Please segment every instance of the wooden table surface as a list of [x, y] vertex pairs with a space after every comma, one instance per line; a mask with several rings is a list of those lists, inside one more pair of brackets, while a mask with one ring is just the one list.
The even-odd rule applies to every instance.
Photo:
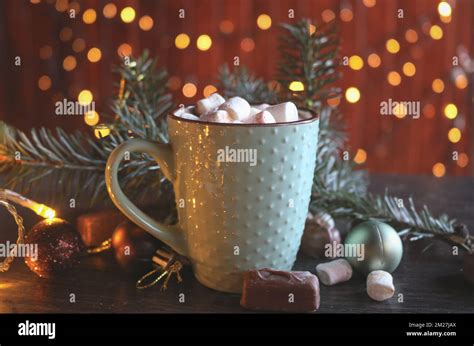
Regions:
[[[88, 312], [107, 313], [183, 313], [196, 312], [200, 313], [215, 312], [224, 313], [247, 312], [239, 306], [240, 295], [217, 292], [200, 285], [193, 277], [188, 267], [183, 273], [183, 283], [177, 284], [173, 279], [168, 290], [162, 293], [157, 286], [144, 290], [137, 290], [134, 285], [139, 274], [127, 275], [116, 265], [110, 253], [84, 259], [79, 266], [67, 274], [55, 279], [41, 279], [31, 272], [20, 258], [16, 260], [9, 272], [0, 273], [0, 312], [36, 313], [40, 312], [61, 313], [84, 313]], [[405, 252], [401, 265], [393, 274], [396, 288], [395, 296], [387, 302], [379, 303], [369, 300], [365, 290], [365, 280], [359, 277], [334, 287], [321, 287], [321, 305], [318, 313], [369, 313], [378, 312], [431, 313], [474, 312], [474, 287], [470, 286], [463, 280], [462, 269], [463, 250], [457, 257], [452, 255], [451, 247], [439, 241], [426, 252], [421, 253], [427, 242], [421, 241], [413, 243], [405, 243]], [[414, 195], [416, 203], [427, 203], [434, 213], [445, 212], [463, 222], [474, 232], [474, 178], [464, 177], [437, 179], [431, 177], [393, 176], [382, 175], [371, 177], [371, 192], [382, 194], [387, 186], [392, 195], [402, 198]], [[314, 271], [319, 261], [299, 256], [294, 269]], [[13, 221], [2, 221], [2, 239], [7, 235], [13, 241], [16, 230]], [[25, 217], [26, 226], [30, 228], [37, 218]], [[179, 293], [185, 293], [185, 303], [179, 303]], [[2, 220], [11, 218], [2, 210], [0, 216]], [[75, 303], [69, 302], [72, 292], [76, 299]], [[399, 294], [403, 294], [403, 302], [399, 302]], [[340, 229], [344, 232], [346, 227], [342, 225]]]

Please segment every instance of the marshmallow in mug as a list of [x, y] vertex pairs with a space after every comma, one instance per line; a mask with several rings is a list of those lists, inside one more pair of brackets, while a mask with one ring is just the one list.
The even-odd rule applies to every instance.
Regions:
[[208, 97], [200, 100], [196, 103], [196, 111], [198, 115], [202, 115], [204, 114], [212, 111], [223, 104], [225, 100], [222, 96], [217, 93], [214, 93]]

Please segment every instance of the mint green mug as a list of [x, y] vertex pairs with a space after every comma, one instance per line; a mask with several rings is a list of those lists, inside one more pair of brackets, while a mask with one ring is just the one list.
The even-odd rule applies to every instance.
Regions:
[[[302, 235], [307, 214], [314, 174], [319, 126], [319, 118], [311, 111], [299, 110], [301, 120], [295, 122], [270, 124], [232, 124], [199, 122], [180, 118], [172, 114], [168, 115], [169, 145], [138, 139], [132, 139], [118, 146], [111, 154], [107, 162], [105, 175], [108, 192], [115, 205], [132, 221], [190, 260], [197, 280], [207, 287], [226, 292], [241, 292], [243, 273], [251, 269], [271, 268], [281, 270], [290, 270], [294, 264]], [[165, 176], [174, 186], [179, 222], [175, 225], [164, 225], [144, 213], [127, 198], [120, 187], [117, 174], [119, 165], [126, 152], [142, 152], [151, 155], [158, 163]]]

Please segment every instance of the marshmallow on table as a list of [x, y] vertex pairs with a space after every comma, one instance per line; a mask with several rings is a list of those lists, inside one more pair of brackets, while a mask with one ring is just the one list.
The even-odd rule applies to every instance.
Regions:
[[251, 107], [249, 117], [253, 116], [261, 112], [262, 110], [258, 108], [254, 107]]
[[270, 123], [274, 123], [276, 122], [273, 116], [267, 111], [262, 111], [258, 113], [245, 119], [244, 123], [254, 123], [261, 124]]
[[298, 112], [297, 108], [295, 104], [291, 102], [286, 102], [271, 106], [265, 109], [266, 111], [270, 112], [277, 122], [292, 122], [298, 120]]
[[389, 299], [394, 295], [395, 289], [393, 283], [393, 279], [390, 273], [381, 270], [377, 270], [370, 273], [367, 278], [367, 292], [370, 298], [377, 301], [383, 301]]
[[228, 112], [224, 110], [215, 110], [217, 111], [210, 112], [203, 114], [200, 118], [200, 120], [204, 121], [213, 122], [226, 123], [230, 123], [234, 122], [234, 119], [230, 116]]
[[214, 93], [208, 97], [200, 100], [196, 103], [196, 110], [197, 114], [201, 115], [211, 111], [216, 108], [223, 104], [225, 100], [222, 96], [217, 93]]
[[251, 112], [251, 108], [249, 103], [244, 99], [240, 97], [232, 97], [221, 105], [218, 109], [227, 111], [230, 116], [235, 120], [243, 121], [244, 119], [248, 118]]
[[269, 104], [263, 103], [264, 104], [257, 105], [253, 105], [252, 108], [259, 109], [257, 110], [262, 111], [271, 106]]
[[348, 261], [344, 259], [338, 259], [333, 261], [317, 265], [316, 270], [318, 277], [323, 284], [329, 286], [335, 285], [335, 284], [347, 281], [352, 277], [352, 268]]

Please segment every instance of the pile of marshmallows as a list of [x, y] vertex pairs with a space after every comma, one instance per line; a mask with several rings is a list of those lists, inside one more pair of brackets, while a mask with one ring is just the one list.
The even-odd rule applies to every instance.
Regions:
[[[349, 262], [345, 259], [338, 259], [317, 265], [316, 270], [318, 276], [321, 282], [325, 285], [330, 286], [350, 280], [352, 276], [352, 268]], [[370, 273], [367, 278], [367, 292], [370, 298], [377, 301], [383, 301], [389, 299], [394, 295], [395, 289], [393, 282], [392, 274], [382, 270], [377, 270]]]
[[[298, 120], [298, 111], [296, 105], [291, 102], [286, 102], [275, 105], [264, 104], [252, 106], [244, 99], [240, 97], [234, 97], [230, 98], [226, 101], [220, 94], [214, 93], [208, 97], [198, 101], [196, 107], [182, 107], [174, 112], [174, 115], [189, 120], [224, 123], [245, 123], [260, 124], [273, 123], [292, 122]], [[190, 113], [193, 108], [197, 114]]]

